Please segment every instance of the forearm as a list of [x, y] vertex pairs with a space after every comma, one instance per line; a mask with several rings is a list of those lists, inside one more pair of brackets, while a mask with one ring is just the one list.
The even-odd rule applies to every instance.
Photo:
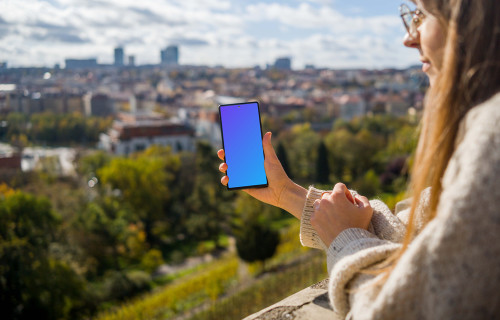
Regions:
[[284, 188], [281, 194], [279, 201], [279, 207], [287, 211], [294, 216], [300, 220], [301, 218], [303, 209], [307, 194], [307, 189], [304, 188], [297, 184], [292, 181], [290, 181]]

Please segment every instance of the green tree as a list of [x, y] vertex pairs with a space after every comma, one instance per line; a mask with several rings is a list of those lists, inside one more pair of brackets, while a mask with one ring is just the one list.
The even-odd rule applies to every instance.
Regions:
[[317, 147], [321, 139], [317, 133], [312, 130], [309, 123], [300, 124], [294, 125], [290, 131], [282, 133], [279, 138], [282, 143], [283, 143], [289, 157], [291, 167], [294, 168], [294, 177], [300, 182], [312, 182], [315, 177], [315, 171], [314, 164], [316, 163], [317, 153]]
[[271, 228], [271, 222], [280, 218], [283, 214], [280, 209], [263, 203], [244, 193], [240, 193], [236, 199], [235, 216], [233, 220], [233, 234], [235, 235], [238, 254], [243, 260], [248, 262], [259, 261], [263, 262], [273, 256], [279, 243], [279, 233], [275, 231]]
[[3, 197], [0, 201], [0, 266], [0, 308], [2, 312], [2, 316], [8, 319], [51, 319], [74, 318], [78, 317], [85, 302], [86, 284], [67, 264], [49, 257], [49, 245], [56, 240], [60, 219], [52, 210], [48, 200], [20, 192], [16, 192], [11, 195]]
[[376, 195], [380, 192], [380, 182], [379, 178], [374, 170], [372, 168], [366, 172], [362, 178], [360, 178], [353, 183], [353, 188], [358, 192], [363, 195], [367, 197], [372, 197]]
[[198, 240], [214, 240], [217, 246], [219, 246], [218, 237], [224, 230], [229, 231], [229, 223], [231, 216], [231, 201], [235, 196], [220, 184], [220, 176], [217, 168], [219, 161], [212, 147], [208, 143], [202, 142], [197, 143], [196, 160], [196, 177], [192, 194], [188, 200], [189, 217], [186, 222], [187, 233], [191, 236]]
[[328, 149], [330, 155], [329, 160], [329, 167], [336, 178], [346, 183], [349, 183], [351, 178], [346, 177], [345, 173], [349, 171], [356, 156], [352, 147], [354, 143], [354, 138], [351, 132], [344, 128], [331, 131], [325, 138], [325, 145]]
[[83, 157], [78, 160], [76, 168], [77, 171], [80, 176], [86, 179], [90, 179], [97, 174], [98, 170], [108, 165], [111, 160], [111, 156], [107, 153], [103, 151], [97, 151]]
[[273, 256], [280, 241], [279, 233], [271, 229], [268, 225], [259, 223], [258, 221], [250, 221], [245, 224], [244, 228], [240, 230], [240, 232], [236, 233], [236, 246], [239, 257], [247, 262], [262, 261], [265, 265], [265, 261]]
[[145, 237], [141, 242], [141, 233], [144, 233], [141, 226], [137, 224], [136, 219], [128, 206], [122, 203], [116, 198], [109, 196], [101, 196], [86, 204], [85, 208], [78, 213], [72, 224], [72, 230], [71, 237], [79, 246], [84, 253], [87, 273], [88, 277], [100, 276], [110, 269], [121, 270], [133, 263], [138, 263], [148, 246], [145, 241]]
[[139, 154], [132, 158], [115, 158], [106, 166], [100, 169], [97, 173], [101, 177], [103, 184], [109, 186], [118, 197], [128, 204], [142, 222], [146, 233], [147, 242], [154, 246], [160, 244], [159, 240], [163, 234], [168, 232], [166, 222], [168, 219], [166, 212], [166, 204], [169, 200], [171, 195], [171, 184], [180, 165], [180, 160], [178, 156], [171, 154], [170, 149], [156, 146]]
[[328, 157], [328, 152], [325, 145], [323, 141], [321, 141], [318, 147], [318, 155], [316, 165], [316, 177], [315, 181], [322, 184], [326, 184], [329, 183], [330, 169], [329, 170]]
[[293, 179], [293, 175], [290, 168], [288, 158], [287, 153], [283, 144], [283, 143], [280, 142], [278, 145], [276, 153], [277, 153], [277, 156], [281, 163], [287, 175], [290, 179]]

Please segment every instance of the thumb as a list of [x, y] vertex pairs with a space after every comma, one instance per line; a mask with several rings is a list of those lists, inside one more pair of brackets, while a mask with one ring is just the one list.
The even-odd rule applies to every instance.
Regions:
[[272, 134], [271, 132], [268, 132], [264, 135], [263, 140], [263, 146], [264, 152], [266, 157], [272, 158], [276, 158], [277, 160], [277, 156], [271, 142], [271, 138]]

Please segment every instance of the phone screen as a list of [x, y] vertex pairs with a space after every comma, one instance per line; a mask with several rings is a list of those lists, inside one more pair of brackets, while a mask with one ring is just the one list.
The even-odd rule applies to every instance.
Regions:
[[264, 154], [262, 142], [262, 134], [258, 102], [249, 102], [237, 104], [219, 105], [219, 111], [221, 123], [222, 142], [225, 153], [225, 161], [228, 166], [227, 175], [229, 179], [227, 187], [230, 189], [238, 189], [254, 187], [267, 187], [268, 183], [264, 167]]

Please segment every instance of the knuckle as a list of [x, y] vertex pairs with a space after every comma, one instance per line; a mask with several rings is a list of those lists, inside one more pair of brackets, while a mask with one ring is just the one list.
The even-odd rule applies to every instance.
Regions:
[[340, 182], [338, 183], [336, 183], [334, 187], [334, 188], [338, 188], [341, 189], [346, 187], [345, 184], [344, 184]]
[[332, 194], [335, 195], [343, 194], [346, 187], [345, 186], [343, 183], [338, 183], [334, 186]]

